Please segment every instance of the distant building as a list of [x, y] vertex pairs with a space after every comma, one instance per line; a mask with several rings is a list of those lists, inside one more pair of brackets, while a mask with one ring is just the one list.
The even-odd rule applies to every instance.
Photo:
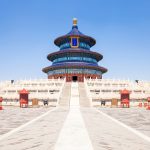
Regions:
[[48, 61], [52, 61], [52, 65], [43, 69], [43, 72], [47, 73], [49, 79], [53, 78], [55, 79], [62, 78], [66, 78], [66, 82], [77, 81], [82, 82], [84, 81], [84, 77], [86, 78], [97, 79], [95, 78], [101, 79], [103, 73], [107, 72], [107, 69], [99, 66], [98, 63], [103, 57], [102, 55], [96, 52], [90, 51], [90, 48], [96, 44], [96, 40], [93, 38], [89, 36], [87, 36], [81, 33], [78, 29], [77, 23], [77, 19], [73, 19], [73, 23], [72, 30], [67, 34], [63, 36], [57, 38], [54, 42], [60, 49], [59, 51], [52, 53], [47, 56]]

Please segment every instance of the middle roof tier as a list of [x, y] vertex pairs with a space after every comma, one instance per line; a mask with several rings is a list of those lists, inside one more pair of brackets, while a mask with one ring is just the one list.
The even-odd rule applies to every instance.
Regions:
[[53, 62], [55, 59], [66, 57], [83, 57], [92, 58], [96, 60], [97, 62], [101, 60], [103, 57], [104, 56], [96, 52], [84, 50], [78, 49], [66, 49], [68, 50], [59, 51], [51, 53], [47, 56], [47, 59]]

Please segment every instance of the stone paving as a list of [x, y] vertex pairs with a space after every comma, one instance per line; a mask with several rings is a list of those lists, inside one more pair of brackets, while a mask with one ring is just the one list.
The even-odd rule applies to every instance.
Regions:
[[70, 110], [65, 122], [55, 146], [55, 150], [93, 150], [92, 145], [90, 139], [88, 135], [88, 133], [85, 127], [85, 124], [81, 115], [80, 109], [79, 98], [78, 84], [77, 83], [73, 83], [71, 87], [71, 93], [70, 106]]
[[128, 130], [109, 119], [97, 111], [93, 108], [93, 109], [86, 108], [82, 108], [81, 110], [85, 123], [87, 129], [94, 148], [94, 150], [121, 150], [119, 149], [126, 150], [149, 150], [150, 148], [150, 142], [148, 142], [139, 137]]
[[99, 110], [113, 117], [129, 126], [136, 129], [137, 130], [141, 132], [150, 137], [150, 111], [145, 109], [146, 108], [122, 108], [124, 109], [120, 108], [99, 108]]
[[7, 106], [6, 108], [6, 106], [2, 108], [5, 110], [0, 111], [0, 135], [6, 133], [15, 128], [25, 123], [42, 114], [46, 112], [51, 109], [53, 108], [50, 107], [46, 107], [42, 108], [44, 107], [36, 108], [25, 108], [21, 109], [23, 108], [13, 107]]
[[50, 150], [54, 149], [54, 146], [58, 137], [60, 131], [66, 118], [68, 111], [67, 109], [63, 108], [59, 108], [49, 113], [45, 116], [37, 121], [29, 125], [15, 133], [0, 141], [0, 149], [3, 150], [43, 150]]

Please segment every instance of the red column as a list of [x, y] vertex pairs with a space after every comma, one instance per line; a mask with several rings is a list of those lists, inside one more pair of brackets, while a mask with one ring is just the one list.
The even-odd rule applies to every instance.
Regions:
[[2, 104], [3, 99], [4, 98], [0, 97], [0, 110], [2, 110], [3, 109]]
[[147, 110], [150, 110], [150, 97], [147, 98], [148, 103]]

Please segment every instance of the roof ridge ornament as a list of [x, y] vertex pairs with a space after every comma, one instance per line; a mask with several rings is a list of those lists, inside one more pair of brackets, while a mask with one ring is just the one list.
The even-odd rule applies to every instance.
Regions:
[[77, 26], [77, 18], [73, 18], [73, 26]]

